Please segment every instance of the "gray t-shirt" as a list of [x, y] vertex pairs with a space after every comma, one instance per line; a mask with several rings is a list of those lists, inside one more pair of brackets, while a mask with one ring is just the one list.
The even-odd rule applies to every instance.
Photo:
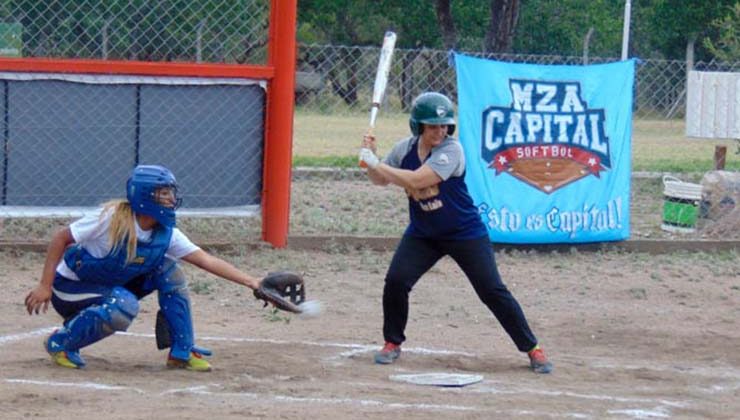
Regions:
[[[423, 164], [428, 165], [442, 180], [446, 180], [453, 176], [461, 176], [465, 170], [465, 160], [461, 144], [454, 137], [447, 136], [440, 145], [433, 148], [430, 155]], [[383, 162], [395, 168], [400, 168], [402, 160], [409, 152], [418, 137], [412, 136], [397, 142], [389, 153], [383, 160]]]

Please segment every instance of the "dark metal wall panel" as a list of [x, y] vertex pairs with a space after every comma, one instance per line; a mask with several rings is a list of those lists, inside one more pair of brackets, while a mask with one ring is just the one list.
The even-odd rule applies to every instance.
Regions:
[[135, 87], [128, 85], [96, 85], [49, 80], [35, 81], [11, 81], [9, 87], [9, 141], [6, 205], [51, 206], [92, 206], [111, 198], [125, 197], [125, 181], [134, 163], [135, 121]]
[[265, 95], [263, 89], [257, 85], [237, 86], [218, 85], [192, 86], [142, 85], [141, 92], [139, 162], [149, 164], [162, 164], [170, 168], [175, 174], [181, 187], [184, 208], [204, 208], [259, 204], [261, 199]]

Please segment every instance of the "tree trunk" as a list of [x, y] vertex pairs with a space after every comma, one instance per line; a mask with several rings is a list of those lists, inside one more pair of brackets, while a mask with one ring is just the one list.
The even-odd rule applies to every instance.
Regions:
[[450, 0], [436, 0], [436, 12], [438, 24], [443, 37], [444, 47], [446, 50], [455, 49], [456, 47], [457, 36], [454, 22], [452, 18], [450, 6]]
[[416, 50], [409, 50], [407, 53], [403, 54], [402, 59], [401, 88], [400, 92], [402, 108], [405, 111], [410, 109], [410, 105], [413, 99], [414, 92], [413, 91], [413, 86], [414, 72], [413, 65], [416, 54]]
[[511, 52], [513, 37], [518, 21], [521, 0], [491, 0], [490, 5], [491, 17], [490, 24], [485, 37], [485, 43], [484, 47], [486, 52]]

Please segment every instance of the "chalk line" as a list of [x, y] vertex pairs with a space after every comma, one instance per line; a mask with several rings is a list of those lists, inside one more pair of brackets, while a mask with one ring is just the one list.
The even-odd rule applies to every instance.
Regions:
[[56, 328], [52, 327], [48, 327], [24, 333], [12, 334], [8, 335], [0, 336], [0, 346], [14, 342], [19, 341], [30, 338], [39, 336], [43, 336], [51, 333]]
[[59, 382], [11, 378], [7, 378], [3, 381], [10, 383], [45, 386], [58, 387], [69, 387], [85, 389], [90, 389], [103, 391], [122, 390], [133, 391], [140, 394], [146, 393], [140, 389], [131, 387], [116, 385], [110, 385], [97, 383], [87, 382], [73, 383], [75, 382]]

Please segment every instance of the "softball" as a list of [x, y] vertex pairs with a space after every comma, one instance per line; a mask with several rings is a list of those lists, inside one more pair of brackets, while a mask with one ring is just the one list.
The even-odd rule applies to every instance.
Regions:
[[310, 317], [314, 317], [319, 315], [322, 311], [322, 305], [320, 301], [316, 300], [310, 300], [302, 303], [298, 306], [301, 310], [300, 316]]

